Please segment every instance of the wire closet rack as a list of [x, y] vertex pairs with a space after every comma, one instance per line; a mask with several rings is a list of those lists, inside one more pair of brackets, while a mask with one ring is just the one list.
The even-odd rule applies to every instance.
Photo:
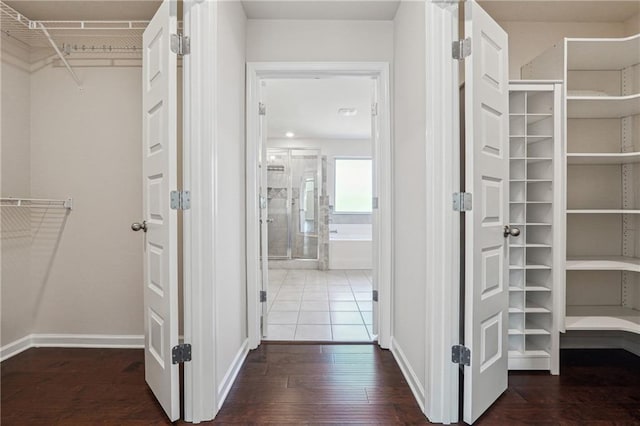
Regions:
[[140, 58], [142, 54], [142, 35], [149, 22], [140, 20], [118, 21], [65, 21], [31, 20], [0, 0], [0, 30], [3, 36], [10, 38], [28, 49], [52, 49], [69, 71], [76, 82], [81, 87], [80, 82], [67, 59], [76, 53], [80, 56], [99, 54], [105, 57], [123, 56], [129, 58]]
[[9, 197], [7, 198], [0, 198], [0, 207], [22, 207], [61, 208], [69, 210], [73, 209], [73, 198], [61, 199], [41, 199], [25, 198]]

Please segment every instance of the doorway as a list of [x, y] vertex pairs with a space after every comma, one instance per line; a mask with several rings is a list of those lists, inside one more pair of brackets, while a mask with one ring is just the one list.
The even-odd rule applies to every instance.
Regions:
[[250, 347], [257, 347], [261, 340], [298, 341], [377, 341], [382, 345], [388, 340], [390, 325], [390, 296], [380, 303], [380, 293], [390, 294], [390, 159], [387, 64], [332, 64], [288, 64], [248, 64], [247, 98], [247, 220], [249, 327]]

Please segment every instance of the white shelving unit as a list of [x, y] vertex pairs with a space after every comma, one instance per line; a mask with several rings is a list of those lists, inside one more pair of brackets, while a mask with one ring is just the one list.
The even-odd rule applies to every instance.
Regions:
[[521, 230], [520, 236], [510, 238], [509, 327], [509, 368], [524, 370], [550, 370], [554, 375], [558, 373], [558, 346], [557, 286], [562, 253], [554, 248], [557, 238], [556, 228], [561, 219], [560, 180], [561, 94], [559, 81], [541, 81], [537, 82], [512, 82], [510, 86], [510, 225]]
[[522, 68], [524, 78], [561, 78], [564, 82], [566, 159], [565, 163], [566, 251], [566, 316], [563, 327], [568, 331], [607, 331], [626, 332], [634, 342], [640, 342], [640, 34], [629, 37], [616, 39], [588, 38], [582, 39], [568, 38]]

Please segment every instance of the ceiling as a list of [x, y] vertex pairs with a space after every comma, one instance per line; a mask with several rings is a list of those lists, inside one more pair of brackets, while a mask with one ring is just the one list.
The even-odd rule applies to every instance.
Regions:
[[[619, 1], [615, 0], [588, 1], [580, 0], [547, 1], [529, 0], [479, 0], [480, 4], [498, 21], [563, 22], [621, 22], [640, 12], [640, 1], [636, 0]], [[401, 0], [223, 0], [227, 1], [241, 1], [249, 19], [342, 19], [365, 20], [392, 20]], [[32, 20], [149, 20], [158, 8], [161, 0], [5, 0], [5, 2]]]
[[479, 4], [497, 21], [558, 22], [623, 22], [640, 12], [640, 1], [634, 0], [616, 1], [612, 0], [590, 1], [579, 0], [549, 1], [527, 0], [479, 0]]
[[[369, 139], [371, 130], [371, 105], [373, 81], [365, 77], [355, 78], [292, 79], [267, 80], [265, 85], [268, 131], [268, 138], [286, 138], [285, 132], [293, 132], [296, 138], [343, 139]], [[346, 117], [338, 114], [339, 108], [355, 108], [357, 112], [356, 116]]]

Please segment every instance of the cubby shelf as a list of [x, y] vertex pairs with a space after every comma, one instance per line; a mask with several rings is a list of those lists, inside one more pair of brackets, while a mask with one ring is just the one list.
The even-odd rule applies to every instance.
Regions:
[[629, 164], [640, 163], [640, 152], [627, 152], [623, 153], [571, 153], [567, 154], [567, 163], [573, 165], [592, 165], [625, 164]]
[[602, 257], [590, 257], [568, 258], [566, 262], [566, 269], [575, 271], [579, 270], [588, 271], [590, 270], [595, 271], [617, 271], [640, 272], [640, 258], [636, 258], [619, 256], [604, 256]]
[[567, 330], [617, 330], [640, 334], [640, 310], [633, 309], [620, 306], [567, 306], [565, 325]]
[[567, 96], [567, 118], [620, 118], [640, 114], [640, 94], [634, 94], [625, 96]]

